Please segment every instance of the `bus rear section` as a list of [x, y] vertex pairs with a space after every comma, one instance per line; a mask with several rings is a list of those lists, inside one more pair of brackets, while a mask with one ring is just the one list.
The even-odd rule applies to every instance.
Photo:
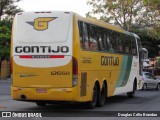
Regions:
[[73, 59], [72, 47], [73, 37], [72, 39], [73, 19], [73, 13], [67, 12], [28, 12], [26, 13], [19, 13], [15, 16], [13, 24], [12, 39], [11, 55], [12, 63], [12, 98], [16, 100], [31, 101], [48, 101], [52, 100], [59, 101], [63, 100], [68, 101], [76, 101], [77, 91], [76, 83], [77, 79], [74, 74], [75, 72], [75, 59]]

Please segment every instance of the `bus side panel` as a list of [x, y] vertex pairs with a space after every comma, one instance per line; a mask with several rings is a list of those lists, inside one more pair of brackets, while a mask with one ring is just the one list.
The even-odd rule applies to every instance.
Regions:
[[124, 55], [123, 58], [122, 66], [118, 80], [116, 87], [116, 89], [114, 93], [114, 95], [125, 93], [130, 92], [133, 90], [133, 86], [134, 80], [137, 80], [137, 88], [141, 87], [138, 85], [141, 84], [138, 76], [139, 72], [140, 71], [137, 71], [139, 67], [138, 61], [138, 57], [136, 56], [128, 56]]
[[[80, 75], [83, 76], [82, 74], [86, 73], [86, 83], [84, 87], [83, 84], [83, 80], [84, 78], [79, 79], [79, 83], [80, 83], [78, 87], [79, 89], [79, 95], [84, 99], [92, 100], [92, 94], [94, 85], [96, 81], [98, 81], [100, 85], [100, 89], [101, 88], [104, 81], [107, 81], [108, 96], [113, 96], [114, 92], [115, 91], [119, 76], [121, 67], [122, 65], [122, 55], [112, 54], [106, 53], [102, 53], [87, 51], [80, 50], [79, 69], [80, 69], [79, 72]], [[106, 63], [107, 60], [108, 62], [110, 61], [105, 59], [112, 58], [110, 57], [117, 58], [119, 62], [117, 63], [119, 64], [115, 65], [111, 63]], [[86, 94], [83, 96], [81, 96], [81, 89], [86, 89]], [[113, 62], [112, 59], [111, 61]]]

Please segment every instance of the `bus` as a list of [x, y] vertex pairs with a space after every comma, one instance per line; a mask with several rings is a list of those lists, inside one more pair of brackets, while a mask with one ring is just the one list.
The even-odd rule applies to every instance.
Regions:
[[11, 90], [12, 99], [20, 101], [34, 102], [39, 106], [44, 106], [53, 102], [82, 102], [87, 104], [91, 108], [104, 105], [108, 97], [124, 93], [126, 93], [128, 97], [134, 97], [135, 91], [142, 88], [141, 76], [142, 68], [140, 55], [141, 53], [141, 43], [139, 37], [135, 34], [131, 33], [112, 25], [96, 20], [85, 18], [73, 12], [53, 11], [49, 12], [24, 12], [16, 14], [13, 22], [11, 46], [12, 81]]

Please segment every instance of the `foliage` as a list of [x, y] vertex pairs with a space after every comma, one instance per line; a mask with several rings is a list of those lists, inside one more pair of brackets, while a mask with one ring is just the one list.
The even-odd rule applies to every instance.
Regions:
[[160, 40], [160, 0], [144, 0], [144, 6], [145, 6], [147, 11], [150, 16], [149, 15], [150, 21], [150, 28], [148, 30], [148, 36], [149, 36], [157, 40]]
[[150, 38], [147, 36], [140, 35], [139, 37], [141, 38], [142, 46], [148, 50], [148, 57], [151, 58], [156, 58], [154, 57], [159, 56], [159, 53], [160, 49], [158, 45], [160, 44], [160, 41], [158, 41], [152, 38]]
[[150, 9], [154, 10], [158, 10], [160, 13], [160, 0], [144, 0], [144, 5], [149, 7]]
[[[88, 16], [95, 15], [99, 14], [98, 15], [100, 16], [100, 20], [102, 20], [106, 22], [113, 23], [128, 31], [135, 32], [137, 33], [142, 32], [141, 34], [146, 34], [150, 37], [157, 40], [160, 40], [160, 16], [158, 11], [159, 9], [160, 4], [160, 0], [153, 0], [151, 3], [151, 0], [142, 0], [88, 0], [88, 2], [87, 3], [93, 7], [92, 11], [90, 12], [88, 12]], [[155, 4], [156, 2], [156, 6]]]
[[12, 17], [17, 13], [22, 11], [22, 9], [21, 9], [16, 5], [14, 4], [20, 1], [22, 0], [1, 0], [0, 3], [0, 21], [3, 15], [4, 16], [10, 18]]
[[99, 15], [100, 16], [100, 20], [117, 25], [121, 27], [123, 29], [128, 31], [133, 32], [139, 35], [141, 39], [143, 47], [147, 48], [149, 52], [149, 57], [151, 57], [151, 58], [156, 56], [159, 55], [159, 50], [160, 50], [158, 45], [160, 45], [160, 0], [88, 0], [87, 4], [92, 6], [92, 11], [87, 13], [87, 17], [89, 16], [90, 18], [95, 15]]
[[93, 9], [91, 13], [95, 14], [99, 14], [100, 15], [100, 19], [105, 21], [106, 22], [113, 22], [114, 24], [118, 24], [119, 26], [128, 31], [131, 31], [133, 23], [135, 24], [139, 19], [143, 17], [143, 14], [141, 14], [142, 4], [141, 0], [113, 0], [115, 1], [107, 0], [89, 0], [88, 3], [90, 5], [94, 8]]
[[4, 59], [9, 59], [10, 49], [10, 42], [11, 36], [12, 22], [12, 18], [17, 12], [21, 12], [23, 10], [19, 8], [15, 3], [19, 2], [20, 1], [22, 0], [0, 0], [0, 63], [1, 65], [1, 60]]
[[8, 59], [9, 57], [10, 50], [10, 46], [11, 32], [11, 21], [10, 20], [8, 21], [4, 20], [0, 22], [0, 58], [3, 59]]

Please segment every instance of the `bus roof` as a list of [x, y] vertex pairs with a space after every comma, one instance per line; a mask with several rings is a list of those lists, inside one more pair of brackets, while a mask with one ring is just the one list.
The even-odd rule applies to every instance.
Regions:
[[[95, 25], [110, 29], [110, 30], [117, 31], [117, 32], [125, 34], [139, 38], [137, 35], [131, 32], [125, 31], [124, 29], [120, 28], [119, 27], [105, 22], [98, 20], [90, 18], [86, 18], [81, 16], [78, 14], [71, 11], [36, 11], [34, 12], [26, 12], [28, 13], [32, 13], [33, 15], [33, 13], [37, 14], [44, 13], [45, 14], [46, 13], [50, 14], [48, 13], [54, 13], [52, 12], [57, 13], [55, 12], [60, 13], [71, 14], [75, 16], [78, 20], [81, 20], [88, 23], [95, 24]], [[23, 12], [19, 13], [17, 13], [18, 15], [23, 14]], [[24, 13], [26, 13], [25, 11]]]

